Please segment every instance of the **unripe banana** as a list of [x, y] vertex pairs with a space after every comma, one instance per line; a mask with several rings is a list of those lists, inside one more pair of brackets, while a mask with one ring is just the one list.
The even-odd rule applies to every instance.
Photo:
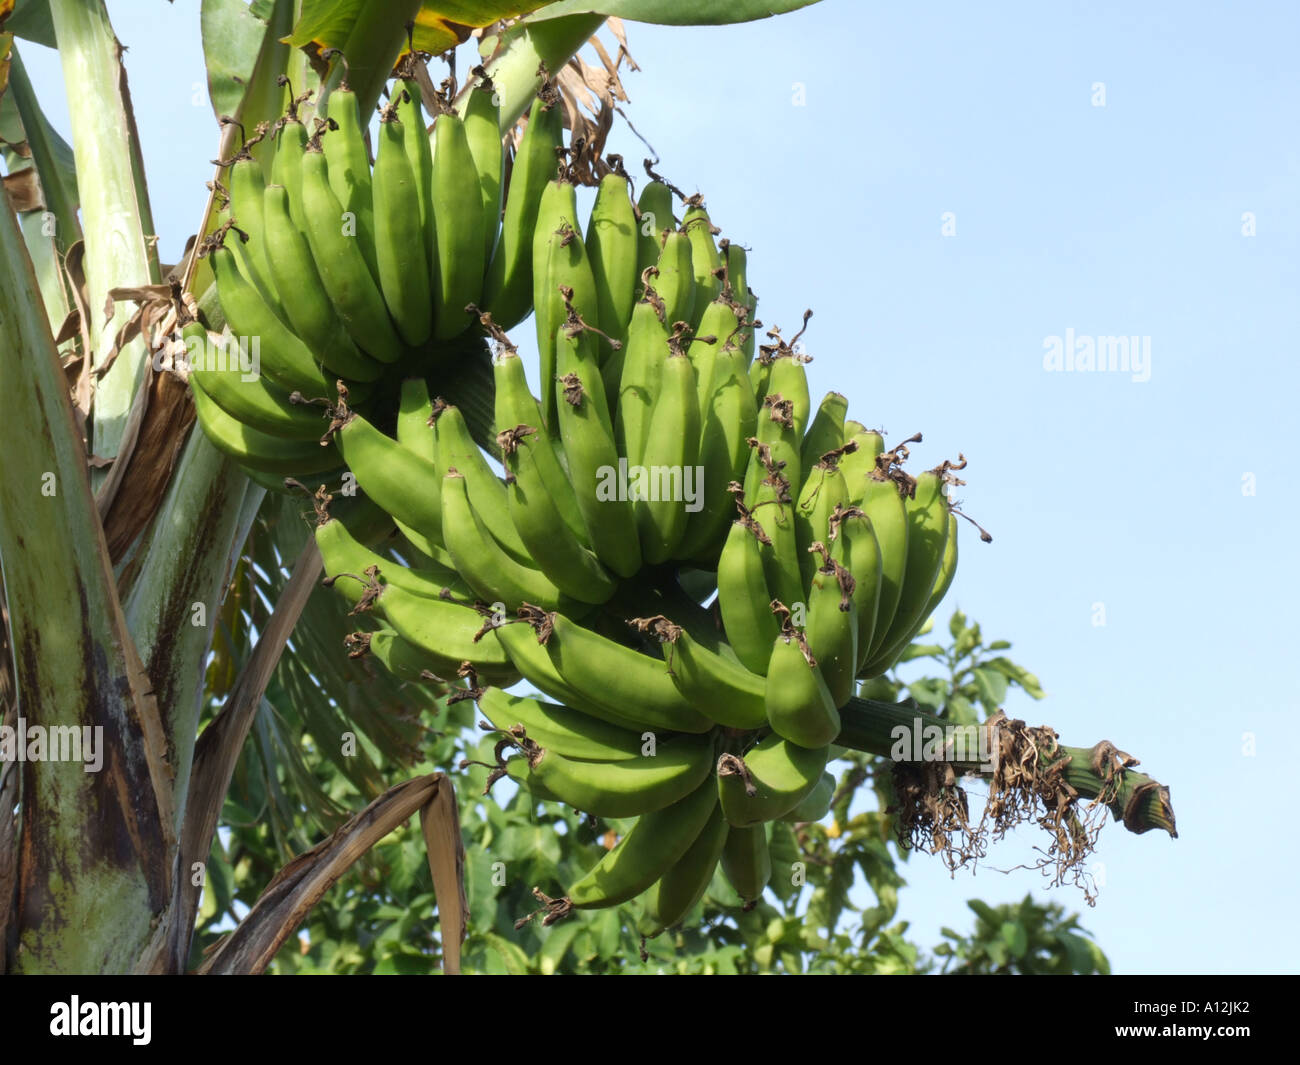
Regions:
[[876, 623], [866, 657], [873, 657], [882, 644], [893, 622], [902, 593], [908, 555], [909, 526], [906, 506], [901, 491], [906, 488], [882, 473], [866, 477], [866, 488], [860, 507], [869, 519], [878, 544], [881, 558], [881, 581]]
[[856, 450], [844, 454], [840, 461], [840, 466], [845, 476], [849, 491], [850, 504], [861, 505], [867, 493], [867, 478], [876, 468], [876, 461], [884, 451], [883, 437], [878, 431], [868, 430], [855, 422], [845, 422], [845, 440], [857, 444]]
[[[641, 462], [648, 479], [648, 498], [638, 498], [634, 505], [644, 564], [655, 565], [675, 557], [675, 550], [685, 531], [690, 513], [687, 509], [687, 477], [696, 480], [700, 427], [695, 370], [680, 342], [673, 340], [661, 372], [660, 388], [651, 412], [649, 430]], [[696, 482], [696, 494], [701, 493], [703, 485]]]
[[511, 329], [526, 317], [533, 305], [533, 243], [538, 221], [538, 211], [543, 191], [556, 172], [556, 149], [561, 146], [563, 110], [553, 90], [549, 98], [534, 101], [512, 165], [506, 195], [502, 230], [487, 275], [484, 306], [491, 312], [497, 325], [506, 330]]
[[740, 758], [730, 755], [723, 755], [718, 764], [717, 789], [723, 811], [730, 824], [738, 828], [757, 826], [788, 813], [816, 788], [828, 760], [829, 748], [808, 749], [789, 742], [773, 732]]
[[574, 761], [623, 762], [645, 757], [645, 741], [639, 732], [613, 725], [570, 708], [523, 697], [509, 695], [497, 688], [487, 688], [478, 697], [478, 708], [497, 729], [517, 735], [517, 728], [522, 727], [527, 738], [546, 750]]
[[419, 205], [420, 228], [422, 232], [426, 270], [431, 284], [434, 278], [435, 250], [435, 219], [432, 195], [432, 148], [421, 100], [420, 86], [413, 80], [399, 81], [395, 95], [397, 99], [397, 116], [402, 125], [405, 151], [413, 173]]
[[698, 710], [717, 723], [729, 728], [751, 730], [763, 727], [767, 722], [764, 677], [749, 671], [743, 665], [709, 649], [695, 640], [682, 628], [670, 624], [668, 631], [670, 640], [667, 655], [673, 681], [683, 696]]
[[503, 550], [471, 504], [464, 477], [452, 466], [442, 480], [441, 504], [443, 515], [443, 537], [456, 567], [477, 595], [486, 603], [502, 602], [511, 610], [525, 603], [531, 603], [550, 610], [570, 602], [540, 570], [518, 562]]
[[558, 375], [554, 385], [558, 409], [556, 418], [577, 499], [592, 548], [602, 563], [620, 577], [631, 577], [642, 567], [636, 522], [631, 501], [618, 498], [619, 463], [603, 387], [590, 337], [573, 321], [557, 330], [553, 345], [557, 353], [554, 365]]
[[657, 265], [658, 274], [654, 286], [665, 304], [665, 320], [670, 332], [675, 323], [680, 321], [692, 323], [697, 302], [702, 310], [710, 296], [704, 295], [697, 296], [690, 239], [684, 231], [669, 232], [665, 238]]
[[843, 540], [843, 563], [850, 573], [854, 582], [852, 598], [858, 616], [857, 631], [858, 659], [855, 672], [860, 671], [865, 662], [875, 635], [882, 584], [882, 556], [870, 520], [860, 508], [850, 507], [839, 510], [832, 516], [830, 538], [834, 541]]
[[[340, 319], [355, 343], [374, 358], [386, 363], [395, 362], [403, 353], [403, 347], [388, 315], [385, 303], [363, 253], [360, 230], [355, 228], [355, 217], [349, 219], [328, 181], [326, 158], [313, 138], [301, 160], [299, 215], [303, 218], [308, 239], [319, 275]], [[295, 190], [290, 187], [291, 204]]]
[[287, 391], [300, 391], [308, 398], [331, 398], [336, 394], [335, 377], [322, 371], [311, 352], [280, 320], [256, 288], [246, 280], [238, 269], [232, 249], [218, 244], [208, 255], [216, 279], [218, 296], [227, 323], [234, 337], [256, 339], [259, 345], [261, 369], [274, 383]]
[[722, 871], [740, 897], [748, 902], [756, 900], [761, 896], [771, 878], [772, 868], [765, 824], [761, 823], [747, 827], [731, 827], [721, 857]]
[[831, 773], [825, 772], [815, 788], [789, 812], [781, 817], [780, 820], [793, 823], [811, 823], [820, 821], [828, 815], [835, 791], [836, 779]]
[[839, 735], [841, 724], [835, 701], [802, 634], [787, 625], [774, 642], [767, 672], [766, 699], [768, 720], [775, 733], [794, 744], [811, 749], [823, 748]]
[[[758, 482], [751, 514], [766, 533], [766, 542], [760, 542], [760, 553], [770, 599], [775, 599], [788, 606], [803, 600], [803, 583], [801, 575], [797, 533], [788, 483], [780, 470], [770, 467], [770, 472]], [[756, 460], [762, 464], [764, 452], [757, 447], [751, 460], [751, 471]]]
[[[250, 374], [245, 374], [237, 354], [231, 350], [229, 357], [217, 356], [224, 367], [200, 368], [203, 364], [197, 361], [191, 366], [190, 380], [202, 387], [206, 396], [227, 414], [257, 431], [286, 439], [317, 442], [329, 426], [323, 418], [324, 408], [319, 405], [292, 403], [290, 394]], [[188, 346], [193, 345], [194, 352], [207, 352], [207, 333], [198, 323], [189, 323], [182, 332]]]
[[686, 200], [687, 208], [683, 215], [682, 228], [690, 241], [693, 271], [695, 282], [695, 296], [691, 320], [692, 327], [698, 327], [705, 309], [722, 291], [722, 259], [714, 240], [717, 230], [712, 224], [701, 198], [697, 196]]
[[759, 485], [765, 476], [770, 475], [772, 465], [779, 467], [783, 477], [793, 486], [802, 484], [805, 472], [800, 461], [800, 433], [794, 418], [794, 407], [792, 402], [773, 389], [758, 406], [756, 440], [770, 451], [768, 464], [750, 462], [744, 484], [746, 505], [753, 507], [757, 502]]
[[[503, 430], [520, 425], [540, 427], [544, 422], [540, 405], [529, 389], [522, 359], [507, 349], [495, 360], [493, 373], [495, 389], [494, 424]], [[543, 439], [532, 438], [530, 452], [546, 494], [558, 512], [565, 526], [584, 548], [590, 545], [573, 485], [556, 452], [556, 446], [548, 433]]]
[[531, 565], [530, 555], [512, 522], [505, 485], [496, 475], [471, 437], [468, 426], [460, 409], [439, 400], [433, 404], [430, 420], [434, 427], [439, 474], [444, 475], [453, 467], [464, 478], [472, 506], [495, 542], [517, 562]]
[[378, 262], [376, 253], [370, 161], [359, 109], [359, 101], [345, 80], [329, 94], [326, 104], [328, 115], [338, 127], [325, 140], [324, 148], [329, 184], [343, 211], [351, 214], [355, 220], [355, 237], [358, 248], [368, 267], [373, 282], [379, 283]]
[[475, 87], [469, 91], [464, 118], [465, 133], [478, 178], [482, 207], [484, 242], [484, 264], [490, 263], [497, 241], [501, 220], [504, 148], [500, 125], [500, 98], [490, 79], [483, 76]]
[[276, 289], [290, 297], [284, 302], [285, 320], [314, 356], [328, 371], [353, 381], [374, 381], [383, 373], [383, 365], [360, 351], [350, 338], [319, 275], [307, 237], [292, 216], [290, 196], [287, 187], [272, 183], [265, 189], [263, 216], [268, 241], [275, 253], [269, 258], [269, 270]]
[[253, 158], [247, 143], [228, 168], [227, 179], [230, 195], [230, 213], [238, 228], [247, 235], [244, 260], [250, 272], [249, 280], [257, 287], [270, 306], [283, 321], [287, 321], [285, 309], [278, 296], [269, 263], [268, 250], [269, 235], [266, 230], [263, 214], [263, 201], [265, 177], [261, 163]]
[[749, 456], [748, 438], [755, 436], [758, 415], [742, 351], [728, 340], [715, 357], [711, 391], [701, 409], [702, 424], [699, 461], [704, 474], [703, 509], [690, 515], [686, 532], [678, 549], [679, 557], [697, 560], [712, 567], [735, 515], [734, 502], [727, 489], [732, 481], [743, 481]]
[[627, 458], [629, 466], [641, 465], [654, 398], [659, 392], [662, 369], [667, 353], [669, 332], [665, 321], [663, 304], [653, 286], [647, 286], [646, 296], [634, 306], [621, 368], [615, 418], [616, 437], [619, 453]]
[[316, 440], [291, 440], [261, 432], [227, 414], [207, 394], [199, 382], [191, 377], [191, 392], [198, 422], [213, 445], [241, 465], [264, 473], [297, 476], [306, 476], [334, 470], [340, 465], [339, 454], [332, 444], [324, 447]]
[[848, 405], [848, 400], [841, 393], [829, 392], [823, 399], [801, 445], [801, 465], [804, 470], [810, 469], [828, 452], [841, 448], [845, 442], [844, 428]]
[[336, 434], [339, 450], [365, 493], [403, 526], [415, 532], [419, 540], [415, 545], [424, 551], [426, 543], [435, 548], [434, 557], [442, 556], [443, 530], [440, 492], [433, 489], [441, 484], [438, 468], [421, 456], [380, 431], [371, 422], [354, 412]]
[[442, 599], [445, 593], [465, 597], [471, 594], [455, 570], [435, 564], [417, 568], [400, 565], [370, 549], [358, 539], [347, 521], [331, 516], [316, 526], [314, 535], [329, 582], [351, 607], [364, 600], [371, 602], [377, 591], [390, 584], [416, 596], [436, 600]]
[[641, 277], [647, 267], [654, 266], [659, 262], [665, 231], [676, 230], [677, 224], [673, 210], [674, 204], [672, 192], [668, 185], [658, 181], [651, 181], [643, 189], [637, 203], [638, 243], [637, 276]]
[[530, 776], [572, 808], [599, 817], [619, 818], [639, 816], [665, 808], [693, 793], [710, 776], [714, 760], [714, 743], [711, 737], [681, 737], [667, 743], [657, 744], [654, 755], [613, 762], [581, 762], [568, 759], [551, 750], [542, 750], [529, 758]]
[[927, 603], [912, 626], [893, 640], [891, 644], [876, 654], [875, 661], [867, 662], [862, 674], [866, 678], [879, 675], [889, 669], [915, 637], [946, 594], [955, 575], [958, 553], [956, 516], [949, 512], [947, 534], [942, 562]]
[[412, 237], [413, 222], [420, 217], [420, 197], [415, 174], [408, 157], [405, 132], [393, 109], [385, 109], [379, 128], [379, 145], [373, 176], [374, 228], [380, 288], [390, 315], [405, 344], [414, 347], [424, 344], [432, 330], [432, 307], [428, 261], [422, 241]]
[[539, 427], [520, 424], [507, 429], [499, 435], [505, 457], [505, 466], [510, 476], [506, 488], [509, 516], [533, 562], [559, 590], [581, 601], [597, 604], [607, 601], [617, 589], [617, 583], [597, 558], [568, 528], [541, 474], [538, 455], [553, 454], [550, 438]]
[[805, 589], [809, 587], [821, 560], [810, 549], [815, 542], [830, 543], [830, 519], [836, 507], [845, 507], [848, 502], [848, 492], [845, 479], [837, 464], [837, 456], [828, 452], [828, 456], [810, 469], [794, 509], [800, 573]]
[[727, 282], [730, 288], [731, 299], [744, 308], [743, 327], [738, 343], [745, 355], [747, 368], [753, 362], [756, 344], [756, 298], [748, 286], [747, 275], [747, 253], [743, 247], [726, 241], [724, 260], [727, 272]]
[[[631, 200], [628, 178], [620, 171], [607, 173], [599, 183], [586, 234], [586, 247], [595, 282], [600, 326], [611, 337], [622, 343], [626, 341], [639, 277], [637, 220]], [[610, 358], [620, 359], [616, 351]]]
[[396, 421], [396, 438], [402, 446], [418, 455], [437, 469], [441, 468], [438, 462], [435, 433], [430, 421], [432, 407], [426, 381], [422, 378], [412, 378], [402, 382]]
[[283, 187], [288, 193], [291, 216], [300, 231], [305, 230], [306, 223], [301, 213], [301, 163], [310, 137], [305, 126], [297, 116], [295, 107], [284, 119], [276, 136], [276, 149], [271, 168], [271, 184]]
[[[599, 306], [594, 277], [579, 229], [575, 187], [562, 177], [549, 182], [542, 193], [533, 242], [533, 298], [540, 363], [539, 385], [548, 429], [553, 433], [556, 421], [556, 334], [568, 317], [562, 289], [572, 289], [572, 307], [585, 323], [599, 327]], [[593, 356], [599, 357], [593, 346]], [[605, 394], [602, 380], [601, 395]]]
[[545, 647], [558, 674], [588, 701], [606, 705], [616, 714], [654, 729], [703, 734], [713, 729], [713, 722], [696, 710], [678, 690], [663, 659], [651, 657], [608, 639], [558, 613], [551, 617], [552, 628]]
[[719, 557], [717, 574], [719, 606], [728, 641], [742, 664], [752, 672], [764, 677], [770, 660], [772, 645], [781, 627], [768, 606], [770, 596], [767, 587], [759, 536], [767, 538], [762, 528], [752, 517], [746, 516], [733, 523]]
[[428, 598], [416, 595], [394, 584], [385, 585], [376, 603], [376, 610], [392, 628], [408, 641], [425, 652], [452, 662], [470, 661], [476, 668], [501, 674], [513, 668], [509, 657], [499, 643], [488, 638], [476, 639], [483, 626], [483, 617], [474, 609], [449, 600]]
[[678, 925], [702, 899], [711, 882], [728, 836], [729, 826], [719, 806], [715, 808], [706, 826], [685, 854], [667, 870], [650, 890], [646, 906], [647, 913], [657, 927], [650, 934]]
[[576, 909], [602, 908], [618, 905], [638, 896], [652, 885], [683, 856], [705, 828], [718, 804], [717, 792], [711, 781], [707, 780], [691, 794], [667, 807], [641, 817], [623, 839], [601, 859], [598, 864], [569, 888], [567, 900]]
[[444, 111], [434, 121], [434, 136], [432, 201], [434, 206], [436, 263], [433, 273], [434, 334], [437, 340], [445, 340], [458, 336], [472, 324], [473, 318], [465, 307], [483, 302], [483, 285], [486, 266], [486, 242], [483, 203], [477, 168], [462, 119], [453, 111]]
[[[810, 653], [814, 658], [835, 707], [843, 706], [854, 692], [859, 658], [859, 614], [853, 599], [855, 581], [845, 565], [845, 543], [841, 536], [828, 548], [820, 542], [814, 545], [819, 551], [813, 552], [825, 561], [814, 571], [808, 596], [805, 633]], [[836, 736], [839, 724], [836, 719]]]

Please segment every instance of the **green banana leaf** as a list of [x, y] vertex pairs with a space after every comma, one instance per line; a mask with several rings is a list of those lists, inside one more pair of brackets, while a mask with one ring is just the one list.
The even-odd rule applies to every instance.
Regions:
[[[525, 14], [546, 6], [547, 0], [427, 0], [415, 15], [413, 37], [416, 50], [437, 55], [465, 41], [473, 29], [489, 25], [499, 20]], [[296, 47], [314, 45], [320, 50], [331, 47], [343, 49], [352, 38], [359, 20], [370, 13], [365, 9], [378, 6], [363, 0], [304, 0], [301, 17], [287, 42]]]
[[[200, 15], [201, 36], [207, 73], [210, 98], [215, 116], [238, 116], [245, 111], [254, 122], [274, 118], [282, 95], [274, 79], [285, 70], [289, 49], [272, 38], [267, 40], [268, 29], [280, 36], [292, 20], [292, 1], [250, 6], [243, 0], [203, 0]], [[245, 99], [271, 105], [272, 114], [262, 113], [267, 107], [249, 108]]]
[[[17, 0], [16, 4], [11, 0], [0, 0], [0, 21], [3, 21], [3, 30], [17, 37], [52, 48], [56, 47], [55, 33], [48, 0]], [[7, 19], [3, 18], [7, 7], [13, 10]]]
[[666, 25], [720, 25], [758, 20], [809, 6], [819, 0], [597, 0], [560, 0], [530, 15], [530, 21], [542, 21], [576, 14], [595, 13], [641, 22]]

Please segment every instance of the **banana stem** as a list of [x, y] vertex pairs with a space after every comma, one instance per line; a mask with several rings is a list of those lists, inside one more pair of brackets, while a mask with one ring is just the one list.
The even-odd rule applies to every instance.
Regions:
[[[1040, 770], [1066, 761], [1064, 775], [1066, 782], [1084, 798], [1094, 799], [1104, 794], [1111, 796], [1106, 807], [1131, 831], [1138, 834], [1154, 829], [1163, 829], [1176, 839], [1176, 825], [1168, 788], [1130, 768], [1107, 768], [1107, 759], [1097, 757], [1101, 751], [1114, 750], [1104, 741], [1093, 748], [1059, 746], [1038, 756]], [[900, 744], [900, 738], [915, 736], [934, 726], [945, 732], [954, 723], [916, 708], [854, 697], [840, 710], [842, 729], [835, 742], [842, 747], [892, 759], [896, 751], [903, 756], [896, 760], [910, 762], [923, 760], [921, 743]], [[991, 776], [991, 766], [976, 756], [975, 760], [955, 759], [951, 763], [955, 772]]]

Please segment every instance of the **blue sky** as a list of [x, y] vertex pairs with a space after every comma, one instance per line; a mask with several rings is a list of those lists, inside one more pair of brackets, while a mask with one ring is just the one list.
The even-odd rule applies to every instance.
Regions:
[[[1105, 882], [1085, 921], [1120, 972], [1295, 972], [1294, 860], [1282, 826], [1290, 792], [1286, 723], [1300, 708], [1285, 650], [1297, 587], [1294, 456], [1300, 319], [1298, 8], [1289, 3], [1034, 3], [889, 5], [829, 0], [793, 15], [737, 28], [675, 29], [628, 25], [630, 48], [644, 72], [629, 75], [630, 117], [660, 153], [663, 172], [688, 191], [702, 191], [723, 233], [747, 247], [762, 320], [794, 330], [805, 306], [816, 310], [806, 339], [815, 396], [833, 388], [850, 396], [850, 416], [900, 437], [923, 430], [916, 467], [966, 454], [965, 508], [995, 535], [985, 546], [964, 527], [962, 563], [945, 607], [960, 606], [1043, 680], [1047, 700], [1010, 699], [1008, 712], [1054, 726], [1068, 745], [1112, 739], [1172, 790], [1181, 838], [1105, 829], [1097, 856]], [[109, 3], [127, 58], [164, 260], [173, 261], [198, 223], [218, 133], [202, 87], [196, 1]], [[971, 926], [965, 899], [1017, 900], [1029, 890], [1076, 910], [1082, 898], [1016, 866], [1032, 859], [1037, 835], [1023, 830], [971, 878], [920, 855], [906, 863], [902, 913], [920, 944], [938, 943], [940, 925]], [[1118, 372], [1045, 371], [1045, 344], [1070, 332], [1077, 337], [1138, 336], [1150, 347], [1149, 380]], [[24, 59], [59, 128], [68, 131], [55, 55], [27, 45]], [[624, 130], [610, 144], [634, 161], [645, 154]]]

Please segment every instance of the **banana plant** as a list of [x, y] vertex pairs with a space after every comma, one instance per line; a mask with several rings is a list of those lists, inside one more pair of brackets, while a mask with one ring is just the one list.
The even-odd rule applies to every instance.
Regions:
[[[0, 0], [0, 135], [4, 142], [7, 202], [0, 209], [0, 367], [12, 408], [0, 423], [0, 553], [7, 648], [0, 660], [0, 724], [26, 743], [22, 759], [0, 760], [0, 972], [179, 972], [188, 966], [201, 888], [215, 888], [207, 864], [227, 796], [253, 751], [266, 763], [283, 756], [265, 696], [274, 684], [293, 684], [310, 701], [303, 677], [281, 669], [286, 645], [307, 658], [329, 624], [309, 608], [321, 569], [313, 540], [300, 529], [263, 560], [283, 576], [273, 608], [236, 596], [247, 583], [250, 541], [281, 506], [196, 431], [190, 391], [158, 365], [181, 308], [199, 307], [219, 326], [210, 271], [193, 243], [183, 263], [159, 262], [140, 143], [123, 58], [104, 0]], [[319, 103], [337, 86], [341, 67], [322, 58], [341, 50], [363, 113], [369, 113], [404, 48], [440, 55], [465, 46], [500, 85], [502, 132], [512, 129], [539, 85], [538, 69], [559, 70], [612, 17], [670, 24], [739, 22], [801, 7], [813, 0], [602, 0], [598, 2], [286, 0], [203, 0], [199, 19], [215, 116], [223, 119], [219, 158], [230, 158], [237, 130], [276, 120], [295, 91], [320, 79]], [[361, 852], [419, 811], [444, 929], [463, 923], [454, 791], [446, 777], [432, 773], [400, 780], [351, 765], [369, 805], [349, 818], [339, 809], [335, 834], [293, 863], [202, 968], [210, 972], [262, 971], [298, 918]], [[58, 49], [73, 143], [58, 138], [23, 67], [20, 52], [27, 40]], [[377, 699], [348, 707], [378, 753], [403, 747], [375, 710], [391, 692], [380, 683]], [[461, 380], [466, 411], [490, 409], [490, 373]], [[194, 203], [199, 238], [214, 225], [215, 193]], [[39, 752], [56, 741], [86, 757], [59, 761]], [[459, 936], [446, 934], [442, 951], [449, 971], [457, 966]], [[215, 692], [224, 696], [215, 715], [200, 721]]]

